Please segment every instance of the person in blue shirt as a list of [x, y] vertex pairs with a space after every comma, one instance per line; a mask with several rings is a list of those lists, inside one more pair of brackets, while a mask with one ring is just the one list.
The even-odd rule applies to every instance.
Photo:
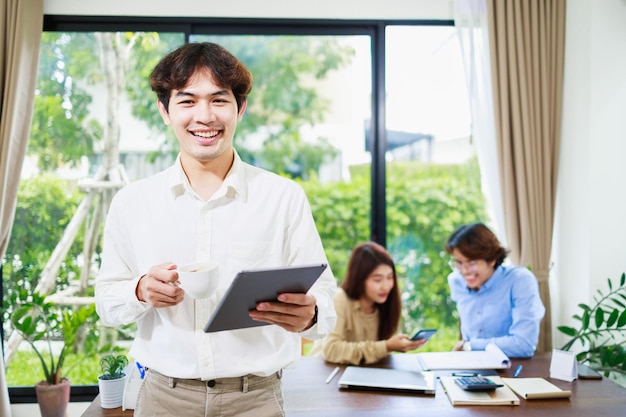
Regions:
[[502, 265], [509, 251], [502, 246], [493, 232], [481, 222], [461, 226], [451, 234], [446, 243], [445, 251], [453, 257], [449, 262], [454, 271], [447, 276], [451, 297], [456, 304], [460, 320], [461, 339], [452, 350], [484, 350], [487, 343], [495, 343], [507, 356], [521, 358], [533, 356], [538, 342], [540, 322], [546, 311], [540, 297], [538, 283], [533, 273], [527, 268], [519, 266], [508, 266]]

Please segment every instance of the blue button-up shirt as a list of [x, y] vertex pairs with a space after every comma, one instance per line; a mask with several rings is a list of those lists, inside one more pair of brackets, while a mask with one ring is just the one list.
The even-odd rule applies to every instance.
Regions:
[[509, 357], [532, 357], [538, 341], [540, 322], [545, 312], [539, 293], [538, 283], [532, 272], [526, 268], [517, 266], [499, 266], [491, 277], [477, 290], [469, 290], [463, 277], [459, 271], [452, 272], [448, 277], [452, 300], [456, 302], [461, 324], [462, 339], [469, 341], [473, 350], [483, 350], [488, 343], [493, 342]]

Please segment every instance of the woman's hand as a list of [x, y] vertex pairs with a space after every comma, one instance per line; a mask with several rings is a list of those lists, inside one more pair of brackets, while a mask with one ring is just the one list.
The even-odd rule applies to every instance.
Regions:
[[397, 334], [386, 340], [387, 352], [406, 352], [417, 349], [424, 345], [428, 341], [424, 339], [411, 340], [408, 335], [404, 334]]

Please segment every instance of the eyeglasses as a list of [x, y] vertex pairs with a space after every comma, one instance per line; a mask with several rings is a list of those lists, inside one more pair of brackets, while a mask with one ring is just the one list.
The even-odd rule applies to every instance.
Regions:
[[473, 260], [465, 261], [463, 262], [455, 259], [451, 259], [450, 261], [449, 259], [449, 265], [452, 269], [461, 271], [464, 267], [467, 270], [475, 270], [479, 264], [479, 260]]

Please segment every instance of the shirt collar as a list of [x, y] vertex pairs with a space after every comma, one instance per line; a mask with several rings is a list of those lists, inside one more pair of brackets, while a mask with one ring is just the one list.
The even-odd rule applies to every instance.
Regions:
[[357, 311], [361, 311], [363, 315], [370, 316], [371, 314], [375, 314], [379, 311], [378, 306], [375, 306], [374, 312], [372, 313], [365, 313], [361, 307], [361, 304], [359, 299], [355, 300], [351, 298], [348, 298], [351, 305], [352, 310]]
[[[233, 198], [238, 195], [246, 201], [248, 194], [245, 171], [245, 164], [238, 155], [237, 151], [233, 149], [234, 153], [234, 159], [231, 168], [228, 172], [220, 189], [215, 193], [214, 197], [229, 196]], [[179, 153], [174, 164], [169, 171], [168, 176], [168, 185], [172, 193], [172, 197], [175, 199], [187, 193], [192, 194], [196, 194], [191, 187], [180, 162], [180, 153]]]
[[498, 284], [498, 283], [502, 278], [504, 274], [504, 266], [501, 265], [495, 268], [494, 272], [490, 278], [480, 287], [478, 291], [473, 290], [468, 287], [468, 292], [484, 292], [488, 291], [493, 287]]

